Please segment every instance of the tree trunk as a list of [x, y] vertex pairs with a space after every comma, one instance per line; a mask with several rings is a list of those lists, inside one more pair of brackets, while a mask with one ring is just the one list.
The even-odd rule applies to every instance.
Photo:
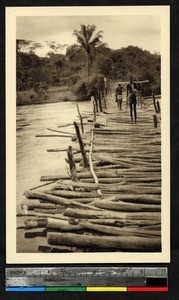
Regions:
[[99, 211], [93, 210], [75, 209], [67, 208], [64, 214], [64, 216], [66, 216], [76, 218], [97, 219], [95, 218], [104, 219], [134, 219], [132, 220], [138, 219], [145, 220], [149, 219], [154, 220], [158, 220], [160, 223], [161, 214], [158, 212], [153, 212], [152, 214], [149, 212], [132, 212], [128, 213], [122, 212], [116, 212], [103, 210]]
[[161, 206], [159, 205], [155, 205], [139, 204], [127, 203], [120, 201], [116, 202], [112, 201], [107, 201], [95, 200], [90, 204], [96, 207], [108, 210], [115, 211], [134, 212], [155, 212], [160, 212], [161, 210]]
[[160, 251], [161, 249], [161, 243], [160, 238], [153, 238], [131, 237], [127, 239], [126, 237], [122, 237], [110, 236], [111, 237], [106, 236], [102, 236], [98, 237], [99, 236], [82, 235], [66, 233], [48, 233], [47, 236], [48, 243], [51, 245], [58, 245], [73, 246], [89, 248], [96, 248], [115, 249], [127, 251], [136, 251], [153, 252]]

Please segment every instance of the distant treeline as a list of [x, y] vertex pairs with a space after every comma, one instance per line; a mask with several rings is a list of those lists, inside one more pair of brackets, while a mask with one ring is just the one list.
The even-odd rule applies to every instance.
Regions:
[[161, 80], [161, 66], [160, 55], [156, 54], [152, 54], [148, 51], [143, 50], [137, 47], [130, 46], [116, 50], [112, 50], [103, 44], [94, 49], [90, 72], [87, 72], [87, 62], [86, 51], [79, 45], [75, 44], [68, 47], [65, 55], [49, 52], [46, 57], [38, 57], [33, 50], [27, 53], [21, 51], [21, 45], [27, 41], [17, 40], [17, 71], [17, 91], [24, 91], [33, 89], [36, 93], [41, 88], [47, 89], [48, 87], [55, 86], [67, 86], [77, 95], [78, 99], [84, 99], [92, 94], [93, 94], [94, 87], [99, 87], [105, 76], [108, 81], [128, 81], [131, 74], [135, 80], [149, 80], [150, 83], [143, 86], [143, 95], [151, 95], [152, 89], [156, 94], [160, 94]]

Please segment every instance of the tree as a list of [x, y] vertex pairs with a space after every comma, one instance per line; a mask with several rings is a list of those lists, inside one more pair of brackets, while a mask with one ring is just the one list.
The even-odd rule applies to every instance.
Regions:
[[76, 30], [75, 29], [73, 34], [76, 35], [77, 39], [77, 41], [85, 51], [87, 55], [87, 65], [88, 77], [89, 77], [92, 64], [93, 60], [93, 56], [95, 48], [103, 44], [102, 43], [100, 40], [101, 37], [102, 39], [102, 31], [97, 32], [94, 36], [94, 33], [97, 27], [94, 25], [90, 25], [84, 26], [86, 25], [81, 25], [81, 29], [80, 31]]

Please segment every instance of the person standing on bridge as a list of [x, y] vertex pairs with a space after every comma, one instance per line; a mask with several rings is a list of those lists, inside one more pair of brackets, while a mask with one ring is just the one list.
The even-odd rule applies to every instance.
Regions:
[[127, 98], [129, 102], [130, 110], [131, 121], [133, 124], [133, 110], [134, 112], [134, 121], [136, 124], [137, 116], [136, 107], [137, 101], [136, 96], [138, 89], [138, 88], [137, 84], [133, 82], [133, 78], [131, 75], [130, 80], [130, 81], [128, 85], [127, 86]]
[[123, 88], [119, 82], [118, 85], [116, 89], [116, 99], [117, 105], [120, 111], [121, 109], [122, 111], [122, 101], [123, 97], [122, 99], [122, 93], [124, 89]]

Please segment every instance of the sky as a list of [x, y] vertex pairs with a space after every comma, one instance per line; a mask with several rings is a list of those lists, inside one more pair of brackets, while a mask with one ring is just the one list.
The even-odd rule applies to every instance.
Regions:
[[[39, 17], [35, 16], [17, 17], [16, 22], [16, 35], [17, 39], [22, 39], [35, 41], [39, 42], [52, 41], [60, 42], [62, 44], [66, 44], [71, 45], [76, 43], [76, 38], [73, 34], [74, 29], [80, 30], [80, 25], [82, 24], [86, 25], [93, 24], [97, 26], [96, 32], [97, 31], [103, 30], [103, 37], [102, 41], [106, 43], [112, 49], [119, 49], [122, 47], [126, 47], [130, 45], [137, 46], [152, 53], [156, 52], [160, 54], [160, 16], [138, 15], [103, 16], [41, 16]], [[49, 50], [46, 46], [44, 49], [38, 50], [40, 56], [44, 56]]]

